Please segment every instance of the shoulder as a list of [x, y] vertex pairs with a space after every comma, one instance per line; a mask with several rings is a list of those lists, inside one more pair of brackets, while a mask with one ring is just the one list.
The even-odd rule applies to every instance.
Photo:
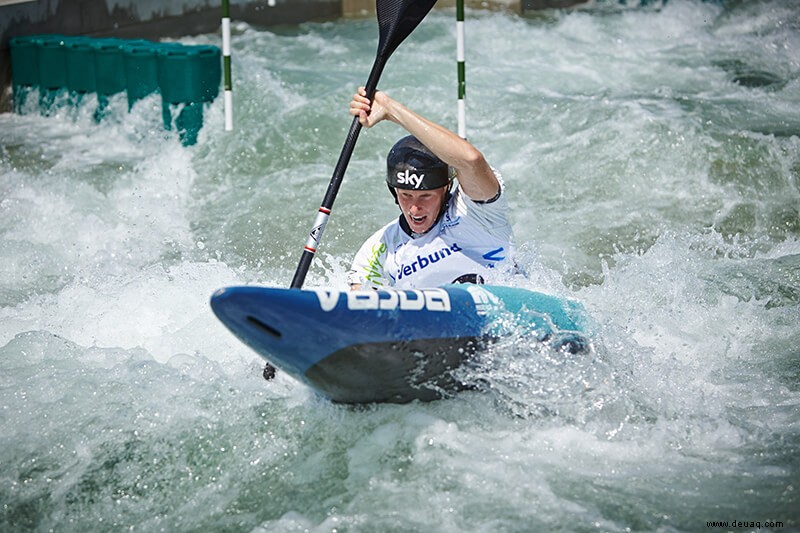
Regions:
[[377, 254], [382, 255], [389, 250], [393, 250], [402, 239], [405, 234], [402, 230], [397, 219], [395, 219], [386, 224], [371, 235], [362, 245], [357, 253], [357, 257], [374, 256]]
[[508, 211], [508, 206], [505, 185], [502, 175], [496, 169], [492, 168], [499, 185], [499, 188], [495, 196], [486, 200], [477, 201], [472, 199], [458, 184], [453, 195], [452, 202], [455, 206], [457, 210], [464, 212], [468, 210], [489, 211]]
[[395, 218], [373, 233], [367, 242], [383, 242], [387, 243], [394, 242], [401, 238], [405, 235], [399, 223], [399, 218]]
[[448, 210], [450, 218], [454, 220], [464, 219], [469, 220], [491, 234], [506, 240], [510, 240], [512, 232], [509, 217], [509, 208], [504, 183], [499, 173], [495, 171], [500, 186], [500, 190], [495, 198], [481, 202], [477, 202], [471, 199], [464, 191], [457, 186]]

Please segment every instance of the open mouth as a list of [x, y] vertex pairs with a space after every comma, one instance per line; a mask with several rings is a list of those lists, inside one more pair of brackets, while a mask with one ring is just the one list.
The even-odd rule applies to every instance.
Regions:
[[426, 218], [425, 216], [419, 216], [417, 217], [410, 215], [409, 216], [411, 220], [411, 221], [417, 224], [419, 224], [423, 222]]

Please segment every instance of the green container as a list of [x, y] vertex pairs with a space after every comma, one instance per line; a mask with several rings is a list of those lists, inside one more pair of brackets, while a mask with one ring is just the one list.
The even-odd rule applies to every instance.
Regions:
[[111, 95], [122, 92], [126, 90], [126, 78], [123, 49], [124, 41], [116, 39], [107, 38], [109, 39], [98, 39], [93, 43], [94, 51], [94, 67], [97, 93], [103, 95]]
[[66, 64], [67, 52], [65, 40], [67, 38], [61, 35], [41, 35], [36, 37], [36, 41], [38, 46], [38, 61], [39, 83], [43, 89], [52, 90], [56, 90], [65, 88], [67, 84], [67, 66]]
[[124, 71], [129, 109], [139, 100], [158, 90], [158, 43], [140, 40], [127, 42], [122, 45]]
[[182, 103], [208, 102], [213, 101], [218, 94], [221, 81], [221, 54], [218, 47], [209, 45], [186, 46], [173, 43], [167, 43], [160, 46], [158, 52], [158, 82], [164, 101], [171, 104]]
[[71, 91], [82, 93], [92, 92], [96, 91], [96, 78], [94, 57], [95, 51], [94, 43], [93, 39], [85, 37], [69, 37], [64, 40], [64, 46], [66, 50], [66, 87]]
[[9, 40], [10, 54], [12, 74], [12, 85], [16, 87], [29, 86], [37, 86], [39, 83], [39, 77], [38, 54], [39, 47], [35, 37], [29, 36], [15, 37]]

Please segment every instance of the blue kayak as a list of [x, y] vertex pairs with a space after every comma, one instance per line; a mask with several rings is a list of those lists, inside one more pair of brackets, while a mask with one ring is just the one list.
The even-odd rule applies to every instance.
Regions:
[[308, 385], [334, 402], [353, 403], [428, 401], [438, 399], [460, 389], [462, 384], [451, 373], [489, 344], [507, 335], [535, 335], [538, 340], [551, 343], [555, 348], [574, 352], [588, 349], [583, 311], [578, 302], [519, 288], [483, 285], [460, 284], [420, 290], [372, 290], [292, 289], [248, 286], [222, 288], [211, 297], [211, 308], [229, 330], [271, 364]]

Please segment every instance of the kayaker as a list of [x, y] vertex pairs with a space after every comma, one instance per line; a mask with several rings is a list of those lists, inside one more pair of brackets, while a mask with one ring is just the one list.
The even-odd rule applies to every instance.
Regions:
[[351, 288], [418, 288], [465, 282], [482, 283], [506, 263], [511, 253], [512, 229], [508, 219], [508, 207], [501, 175], [488, 164], [482, 153], [470, 143], [447, 129], [423, 117], [379, 90], [371, 102], [367, 99], [365, 89], [361, 86], [350, 102], [350, 113], [358, 118], [363, 127], [370, 128], [385, 120], [398, 124], [411, 134], [397, 141], [387, 156], [387, 184], [402, 212], [400, 216], [377, 231], [360, 247], [347, 278]]

